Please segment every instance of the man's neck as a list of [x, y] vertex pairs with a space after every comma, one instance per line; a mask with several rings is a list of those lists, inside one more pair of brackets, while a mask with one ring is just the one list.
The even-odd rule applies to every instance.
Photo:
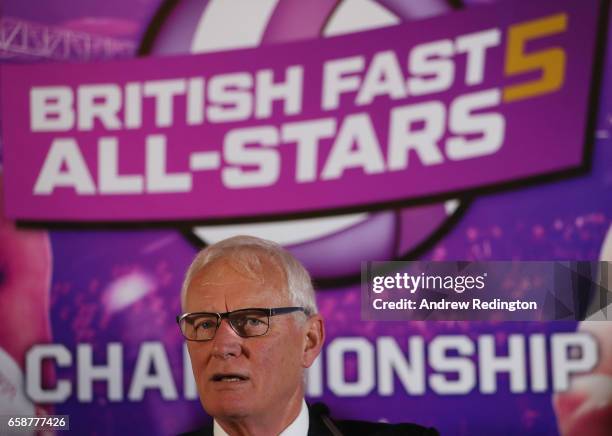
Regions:
[[214, 435], [247, 436], [263, 436], [278, 435], [297, 422], [298, 417], [302, 418], [302, 414], [306, 413], [306, 430], [303, 435], [307, 433], [308, 419], [308, 411], [304, 399], [300, 397], [299, 401], [290, 401], [290, 407], [284, 407], [280, 415], [277, 410], [273, 413], [265, 412], [261, 415], [246, 419], [233, 420], [221, 419], [215, 419], [214, 424]]

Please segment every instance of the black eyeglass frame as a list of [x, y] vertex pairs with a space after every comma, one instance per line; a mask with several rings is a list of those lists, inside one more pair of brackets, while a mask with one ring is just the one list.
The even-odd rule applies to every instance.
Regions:
[[[189, 312], [178, 315], [176, 318], [177, 323], [182, 336], [187, 340], [195, 342], [206, 342], [214, 339], [217, 331], [220, 326], [223, 319], [227, 319], [230, 326], [235, 333], [241, 337], [247, 338], [264, 336], [269, 331], [270, 325], [269, 318], [273, 316], [292, 313], [300, 311], [307, 315], [308, 315], [308, 311], [305, 307], [292, 306], [290, 307], [264, 308], [246, 308], [222, 313], [214, 312]], [[245, 336], [238, 331], [232, 323], [229, 317], [233, 314], [241, 312], [247, 312], [250, 311], [260, 311], [268, 316], [268, 319], [266, 331], [261, 334]], [[186, 318], [193, 315], [205, 315], [216, 316], [217, 320], [216, 326], [214, 332], [210, 338], [206, 339], [193, 339], [186, 337], [181, 326], [181, 322]]]

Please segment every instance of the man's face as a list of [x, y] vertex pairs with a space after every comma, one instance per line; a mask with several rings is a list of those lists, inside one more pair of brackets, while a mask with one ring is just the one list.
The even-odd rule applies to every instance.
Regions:
[[[302, 378], [303, 368], [311, 363], [305, 363], [304, 351], [307, 340], [303, 326], [291, 315], [278, 315], [270, 318], [270, 328], [264, 336], [247, 338], [240, 337], [232, 330], [227, 320], [223, 320], [213, 339], [205, 342], [188, 342], [188, 348], [202, 405], [209, 414], [217, 418], [238, 419], [270, 413], [279, 408], [283, 410], [294, 404], [300, 404], [303, 396]], [[261, 257], [261, 270], [255, 274], [247, 272], [227, 258], [217, 259], [196, 274], [186, 291], [185, 312], [224, 312], [247, 308], [258, 308], [292, 306], [285, 291], [286, 280], [281, 270], [267, 258]]]

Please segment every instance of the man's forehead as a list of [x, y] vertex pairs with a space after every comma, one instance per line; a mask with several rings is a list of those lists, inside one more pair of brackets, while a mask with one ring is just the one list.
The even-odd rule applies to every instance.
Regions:
[[198, 271], [193, 277], [188, 290], [195, 291], [199, 294], [226, 292], [233, 290], [255, 291], [264, 289], [282, 294], [286, 287], [286, 280], [284, 272], [274, 260], [264, 254], [256, 253], [249, 253], [245, 256], [243, 252], [229, 254], [214, 260]]

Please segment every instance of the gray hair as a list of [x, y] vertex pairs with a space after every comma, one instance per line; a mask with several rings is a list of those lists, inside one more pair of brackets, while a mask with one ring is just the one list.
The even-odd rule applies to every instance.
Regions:
[[198, 253], [187, 270], [181, 290], [181, 306], [185, 308], [186, 291], [194, 276], [201, 270], [216, 259], [228, 257], [243, 267], [245, 271], [257, 274], [253, 270], [253, 265], [260, 265], [260, 254], [265, 255], [284, 272], [286, 279], [287, 292], [292, 305], [304, 307], [308, 315], [318, 313], [313, 285], [310, 275], [301, 263], [289, 252], [275, 242], [256, 237], [241, 235], [222, 240], [203, 249]]

